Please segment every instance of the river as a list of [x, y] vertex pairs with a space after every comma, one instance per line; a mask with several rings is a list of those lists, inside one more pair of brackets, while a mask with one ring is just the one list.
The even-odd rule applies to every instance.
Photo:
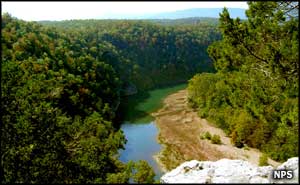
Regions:
[[156, 175], [155, 178], [157, 181], [163, 174], [163, 173], [155, 160], [153, 156], [161, 150], [161, 147], [157, 140], [158, 132], [155, 122], [155, 119], [149, 114], [155, 111], [162, 107], [163, 103], [163, 99], [167, 96], [182, 89], [186, 88], [187, 84], [181, 84], [179, 85], [157, 89], [144, 93], [131, 96], [123, 100], [122, 107], [125, 121], [122, 123], [121, 127], [127, 140], [127, 142], [125, 146], [125, 150], [119, 150], [120, 155], [119, 159], [123, 162], [127, 162], [130, 160], [135, 161], [142, 160], [146, 160], [152, 167]]

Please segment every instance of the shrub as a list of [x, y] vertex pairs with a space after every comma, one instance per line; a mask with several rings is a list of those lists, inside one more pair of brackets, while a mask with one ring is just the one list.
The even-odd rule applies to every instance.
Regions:
[[259, 159], [259, 166], [267, 166], [268, 164], [268, 156], [266, 154], [262, 154]]
[[211, 139], [211, 142], [214, 144], [221, 144], [221, 140], [219, 135], [214, 134]]
[[204, 139], [205, 138], [209, 140], [210, 140], [212, 136], [211, 136], [210, 132], [207, 131], [204, 135]]
[[245, 144], [243, 148], [245, 150], [250, 150], [249, 146]]
[[206, 139], [205, 136], [206, 135], [200, 135], [200, 139], [203, 139], [201, 140]]

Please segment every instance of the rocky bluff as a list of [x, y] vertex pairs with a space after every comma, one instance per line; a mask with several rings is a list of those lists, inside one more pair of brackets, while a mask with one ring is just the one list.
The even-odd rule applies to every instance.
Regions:
[[[238, 160], [222, 159], [214, 162], [208, 161], [201, 161], [193, 160], [188, 162], [184, 162], [179, 166], [161, 177], [161, 182], [164, 183], [299, 183], [298, 168], [298, 157], [288, 159], [286, 162], [275, 168], [271, 166], [265, 166], [259, 167], [252, 164], [246, 161], [242, 160]], [[276, 180], [272, 178], [272, 173], [274, 169], [287, 170], [293, 170], [294, 175], [293, 179], [287, 180]]]

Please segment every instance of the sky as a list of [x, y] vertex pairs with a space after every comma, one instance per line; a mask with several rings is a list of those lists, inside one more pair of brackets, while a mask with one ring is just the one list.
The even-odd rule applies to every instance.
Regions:
[[2, 9], [2, 13], [8, 12], [14, 17], [28, 21], [53, 20], [85, 19], [103, 19], [110, 18], [114, 15], [137, 15], [157, 13], [168, 12], [193, 8], [221, 8], [225, 7], [230, 8], [240, 8], [247, 9], [248, 7], [247, 2], [238, 2], [236, 1], [232, 2], [228, 1], [210, 2], [197, 2], [193, 1], [189, 2], [184, 1], [170, 2], [171, 1], [163, 2], [159, 2], [155, 1], [151, 2], [121, 1], [114, 2], [110, 1], [106, 2], [97, 2], [93, 1], [89, 2], [50, 2], [52, 1], [44, 2], [21, 2], [1, 1]]

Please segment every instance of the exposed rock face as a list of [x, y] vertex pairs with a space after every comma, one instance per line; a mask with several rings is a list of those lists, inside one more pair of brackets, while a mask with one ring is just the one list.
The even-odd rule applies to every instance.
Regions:
[[275, 169], [271, 166], [265, 166], [261, 167], [255, 166], [246, 161], [240, 160], [221, 159], [221, 160], [213, 162], [209, 161], [200, 161], [194, 160], [187, 162], [183, 163], [175, 169], [167, 173], [161, 177], [161, 182], [164, 183], [299, 183], [298, 170], [298, 156], [290, 159], [286, 162], [276, 168], [277, 169], [284, 169], [293, 170], [294, 174], [294, 178], [289, 180], [274, 180], [272, 177], [272, 171]]
[[289, 180], [282, 180], [278, 181], [278, 180], [276, 181], [272, 179], [271, 178], [271, 183], [299, 183], [299, 164], [298, 162], [299, 158], [298, 157], [294, 157], [289, 159], [284, 163], [277, 167], [278, 170], [293, 170], [293, 172], [294, 176], [293, 181]]

